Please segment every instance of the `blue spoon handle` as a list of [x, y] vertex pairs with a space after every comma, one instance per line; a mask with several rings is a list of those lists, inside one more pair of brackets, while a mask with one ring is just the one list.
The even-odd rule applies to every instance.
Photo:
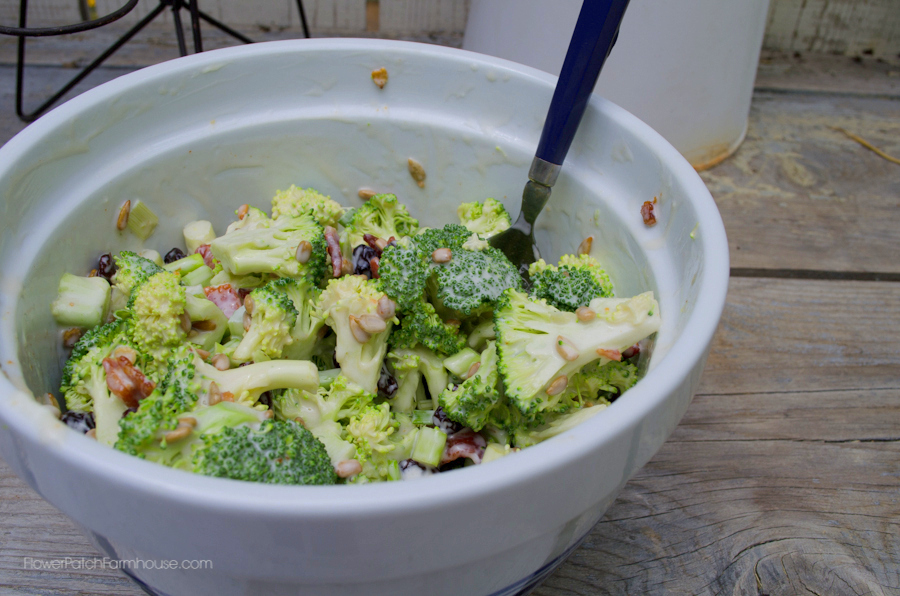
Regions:
[[561, 166], [569, 149], [604, 63], [616, 39], [621, 21], [629, 0], [584, 0], [548, 112], [536, 153], [536, 157], [552, 164]]

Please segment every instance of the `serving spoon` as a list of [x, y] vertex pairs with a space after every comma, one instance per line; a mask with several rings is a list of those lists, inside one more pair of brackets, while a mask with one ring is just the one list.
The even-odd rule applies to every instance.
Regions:
[[620, 24], [629, 0], [584, 0], [549, 108], [537, 149], [528, 174], [529, 179], [524, 188], [519, 216], [510, 228], [490, 238], [488, 243], [502, 251], [519, 270], [527, 282], [529, 265], [541, 257], [534, 236], [534, 224], [539, 214], [551, 196], [551, 189], [558, 177], [562, 165], [584, 113], [603, 65], [617, 37]]

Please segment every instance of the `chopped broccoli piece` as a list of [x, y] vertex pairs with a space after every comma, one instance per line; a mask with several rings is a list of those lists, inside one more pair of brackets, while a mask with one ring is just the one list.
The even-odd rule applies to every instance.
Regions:
[[182, 325], [182, 316], [185, 312], [186, 300], [185, 288], [181, 285], [179, 275], [166, 271], [161, 271], [148, 279], [134, 291], [129, 305], [133, 314], [133, 339], [139, 350], [151, 356], [159, 363], [166, 359], [170, 351], [183, 343], [187, 335]]
[[410, 412], [415, 408], [421, 377], [425, 377], [428, 392], [433, 396], [438, 396], [448, 385], [448, 375], [443, 363], [442, 357], [422, 346], [410, 349], [394, 349], [388, 355], [398, 382], [398, 388], [391, 405], [396, 412]]
[[125, 307], [131, 297], [132, 291], [143, 283], [151, 276], [164, 270], [159, 265], [130, 251], [123, 251], [114, 257], [116, 268], [116, 272], [112, 279], [111, 310], [114, 312]]
[[389, 244], [383, 251], [379, 262], [378, 275], [382, 290], [394, 301], [401, 310], [410, 309], [420, 301], [424, 294], [427, 280], [431, 273], [430, 260], [426, 254], [421, 251], [416, 243], [406, 238], [398, 240], [396, 244]]
[[511, 219], [503, 204], [492, 198], [488, 198], [482, 203], [477, 202], [463, 203], [458, 207], [457, 212], [461, 224], [471, 231], [476, 233], [483, 238], [488, 238], [505, 230], [511, 226]]
[[328, 196], [322, 194], [312, 188], [302, 189], [293, 185], [285, 191], [278, 191], [272, 200], [272, 217], [276, 219], [285, 215], [294, 216], [304, 213], [309, 213], [323, 226], [329, 226], [336, 227], [344, 212], [344, 208]]
[[116, 319], [111, 322], [88, 330], [77, 342], [63, 369], [60, 392], [64, 395], [65, 409], [80, 412], [92, 412], [94, 398], [98, 395], [106, 395], [108, 391], [102, 360], [110, 355], [118, 345], [131, 346], [132, 343], [128, 333], [128, 323], [120, 319]]
[[[336, 358], [345, 376], [371, 393], [376, 393], [382, 362], [388, 349], [388, 339], [395, 319], [382, 320], [377, 314], [378, 302], [385, 294], [378, 289], [377, 281], [354, 275], [330, 280], [319, 298], [319, 308], [326, 316], [326, 324], [334, 330], [336, 337]], [[367, 326], [372, 332], [366, 331]]]
[[405, 206], [401, 204], [393, 194], [379, 194], [370, 198], [365, 204], [349, 213], [342, 221], [345, 227], [341, 243], [346, 251], [350, 251], [355, 247], [364, 242], [364, 235], [369, 234], [387, 240], [393, 237], [397, 239], [415, 234], [418, 229], [418, 221], [410, 216]]
[[254, 358], [260, 352], [270, 359], [280, 358], [285, 347], [293, 342], [291, 331], [297, 319], [298, 312], [289, 296], [280, 290], [281, 286], [274, 281], [252, 291], [249, 295], [253, 305], [249, 329], [245, 333], [233, 355], [235, 360], [246, 361]]
[[444, 322], [436, 313], [434, 306], [424, 300], [420, 299], [404, 312], [400, 327], [394, 330], [389, 341], [392, 349], [404, 348], [409, 349], [421, 345], [445, 356], [453, 355], [466, 345], [466, 337], [460, 334], [458, 326]]
[[299, 279], [281, 278], [270, 283], [268, 287], [287, 296], [291, 301], [297, 313], [295, 322], [290, 332], [291, 341], [285, 346], [282, 357], [295, 360], [308, 360], [316, 353], [319, 336], [324, 324], [325, 316], [318, 308], [318, 299], [321, 292], [307, 276]]
[[467, 316], [477, 314], [494, 304], [504, 291], [511, 288], [517, 290], [521, 289], [522, 281], [519, 273], [515, 267], [500, 250], [490, 247], [479, 251], [474, 251], [461, 248], [453, 251], [450, 261], [436, 266], [436, 288], [435, 292], [436, 303], [443, 307]]
[[183, 228], [183, 236], [185, 241], [185, 245], [189, 254], [195, 253], [200, 246], [209, 244], [216, 236], [212, 223], [205, 220], [198, 220], [186, 224]]
[[58, 324], [88, 328], [95, 327], [103, 322], [110, 300], [111, 289], [107, 280], [102, 277], [81, 277], [66, 273], [60, 279], [58, 290], [58, 296], [51, 306], [51, 311]]
[[132, 204], [127, 221], [127, 228], [139, 238], [144, 241], [152, 234], [159, 222], [158, 216], [144, 202], [137, 200]]
[[[325, 275], [327, 250], [323, 228], [308, 212], [294, 216], [285, 215], [273, 220], [266, 218], [264, 214], [243, 226], [229, 227], [229, 231], [211, 242], [210, 247], [214, 257], [222, 263], [224, 271], [237, 276], [252, 274], [272, 274], [282, 277], [293, 277], [308, 276], [317, 283]], [[312, 246], [309, 258], [304, 264], [297, 260], [298, 245], [302, 242], [307, 242]], [[251, 210], [239, 223], [251, 220]]]
[[228, 319], [217, 305], [203, 295], [197, 295], [186, 293], [185, 310], [193, 326], [187, 337], [187, 341], [207, 351], [212, 351], [215, 345], [221, 341], [228, 330]]
[[202, 437], [203, 445], [194, 455], [194, 471], [205, 475], [245, 481], [275, 484], [306, 485], [327, 485], [336, 483], [337, 477], [323, 444], [299, 423], [292, 421], [277, 421], [267, 420], [261, 424], [259, 430], [254, 430], [248, 426], [228, 427], [217, 433], [207, 434]]
[[565, 390], [571, 377], [590, 362], [600, 359], [611, 360], [604, 356], [629, 346], [657, 331], [660, 323], [658, 306], [651, 292], [625, 299], [599, 298], [591, 302], [591, 308], [598, 315], [591, 321], [580, 321], [575, 314], [556, 309], [543, 300], [535, 300], [516, 290], [507, 290], [502, 297], [495, 313], [499, 370], [504, 383], [505, 392], [511, 404], [534, 423], [539, 423], [544, 412], [557, 411], [561, 402], [568, 394]]
[[456, 224], [447, 224], [442, 228], [431, 228], [420, 232], [414, 239], [415, 243], [421, 252], [430, 259], [435, 250], [442, 248], [448, 248], [452, 252], [462, 248], [465, 243], [472, 237], [473, 233], [464, 226]]
[[487, 348], [481, 354], [480, 365], [473, 375], [455, 387], [449, 387], [442, 392], [439, 397], [439, 402], [449, 418], [476, 431], [480, 431], [488, 422], [491, 411], [501, 400], [501, 394], [498, 388], [497, 353], [494, 342], [488, 342]]
[[586, 306], [595, 298], [604, 298], [613, 296], [612, 283], [608, 275], [596, 260], [585, 254], [577, 256], [573, 255], [564, 255], [560, 260], [558, 267], [546, 264], [542, 258], [529, 266], [529, 274], [532, 285], [532, 297], [539, 299], [546, 299], [548, 303], [559, 309], [571, 312], [582, 306]]

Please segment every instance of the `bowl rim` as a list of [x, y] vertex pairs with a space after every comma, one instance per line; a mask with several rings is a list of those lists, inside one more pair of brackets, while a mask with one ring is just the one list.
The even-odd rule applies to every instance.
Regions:
[[[62, 462], [108, 482], [168, 501], [200, 506], [206, 509], [268, 517], [291, 515], [315, 518], [347, 513], [350, 506], [354, 516], [377, 515], [388, 511], [430, 509], [461, 500], [477, 499], [529, 482], [592, 451], [638, 425], [692, 374], [696, 365], [704, 359], [725, 304], [729, 273], [728, 245], [722, 220], [711, 194], [693, 168], [664, 138], [624, 109], [596, 95], [591, 97], [589, 109], [615, 121], [654, 151], [685, 190], [697, 214], [702, 259], [697, 301], [681, 332], [665, 356], [628, 393], [628, 399], [619, 399], [599, 415], [566, 432], [579, 441], [547, 441], [484, 466], [475, 466], [419, 482], [413, 492], [406, 483], [383, 483], [352, 487], [340, 486], [315, 487], [266, 485], [206, 477], [147, 462], [116, 451], [74, 433], [67, 433], [63, 441], [49, 443], [38, 418], [9, 405], [11, 393], [21, 393], [4, 374], [0, 374], [0, 416], [15, 434], [46, 447]], [[502, 59], [453, 48], [406, 41], [344, 38], [324, 38], [307, 40], [284, 40], [214, 50], [161, 63], [127, 74], [92, 89], [59, 106], [23, 130], [0, 149], [0, 173], [45, 136], [80, 113], [128, 88], [133, 82], [146, 82], [222, 62], [281, 52], [324, 52], [336, 50], [380, 51], [474, 64], [502, 71], [553, 90], [556, 77], [533, 68]], [[268, 503], [264, 511], [257, 506], [260, 496]]]

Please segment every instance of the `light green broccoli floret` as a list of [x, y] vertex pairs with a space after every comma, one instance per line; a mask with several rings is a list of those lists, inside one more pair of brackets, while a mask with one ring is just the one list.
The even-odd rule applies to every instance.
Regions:
[[61, 325], [89, 328], [99, 325], [104, 321], [109, 304], [111, 291], [109, 283], [102, 277], [82, 277], [64, 273], [60, 280], [58, 288], [58, 296], [51, 306], [51, 311], [56, 321]]
[[435, 283], [432, 288], [436, 304], [466, 316], [477, 314], [493, 305], [504, 291], [510, 288], [518, 290], [522, 287], [521, 276], [516, 268], [500, 250], [489, 247], [483, 250], [473, 251], [462, 248], [454, 250], [449, 261], [436, 266]]
[[538, 426], [531, 428], [520, 427], [512, 434], [511, 443], [517, 448], [529, 447], [556, 436], [586, 421], [606, 408], [608, 404], [599, 404], [565, 412], [560, 414], [551, 414], [547, 416], [547, 420]]
[[282, 286], [274, 281], [254, 290], [248, 295], [253, 305], [250, 323], [232, 357], [238, 361], [246, 361], [254, 358], [260, 352], [270, 359], [280, 358], [284, 349], [293, 342], [291, 331], [297, 319], [298, 313], [290, 297], [281, 291]]
[[162, 382], [158, 384], [151, 394], [140, 401], [137, 411], [129, 412], [119, 421], [120, 431], [115, 448], [121, 451], [146, 458], [145, 450], [152, 445], [165, 442], [164, 435], [178, 426], [178, 418], [193, 408], [198, 400], [199, 380], [195, 378], [195, 355], [187, 346], [183, 346], [171, 354], [167, 364], [167, 372]]
[[448, 373], [444, 366], [442, 357], [422, 346], [412, 348], [403, 348], [393, 349], [387, 357], [392, 366], [398, 384], [398, 388], [392, 400], [393, 410], [399, 412], [408, 412], [414, 410], [416, 406], [422, 377], [424, 377], [430, 394], [434, 397], [438, 396], [448, 385]]
[[330, 280], [319, 298], [319, 309], [326, 315], [326, 324], [334, 330], [336, 337], [336, 358], [346, 376], [370, 393], [376, 394], [382, 363], [388, 348], [388, 341], [395, 318], [384, 320], [377, 314], [379, 300], [386, 295], [378, 289], [377, 281], [368, 279], [364, 276], [351, 275]]
[[129, 304], [133, 317], [133, 339], [139, 350], [151, 356], [159, 363], [167, 358], [170, 351], [181, 345], [185, 340], [187, 334], [182, 324], [182, 316], [185, 312], [186, 300], [186, 290], [180, 283], [180, 275], [166, 271], [161, 271], [148, 279], [135, 289]]
[[345, 226], [341, 239], [341, 244], [347, 257], [355, 247], [364, 243], [364, 235], [369, 234], [388, 241], [392, 236], [398, 240], [403, 237], [414, 235], [418, 230], [418, 221], [410, 216], [405, 206], [400, 203], [394, 194], [379, 194], [372, 197], [360, 207], [347, 213], [342, 222]]
[[548, 303], [562, 310], [573, 312], [581, 306], [586, 306], [595, 298], [604, 298], [613, 296], [613, 287], [609, 276], [597, 261], [588, 255], [564, 255], [557, 266], [548, 265], [542, 258], [529, 266], [529, 274], [532, 285], [531, 296], [537, 299], [546, 299]]
[[[588, 364], [571, 377], [564, 393], [560, 395], [559, 404], [568, 404], [572, 407], [580, 407], [585, 404], [608, 403], [609, 398], [617, 396], [629, 389], [638, 381], [638, 375], [637, 366], [631, 363], [622, 361], [611, 361], [605, 358], [601, 358]], [[561, 407], [558, 411], [567, 411], [569, 407]]]
[[248, 426], [226, 427], [221, 432], [203, 435], [203, 445], [195, 452], [193, 471], [210, 476], [253, 482], [295, 485], [333, 485], [338, 479], [323, 444], [298, 422], [265, 420], [256, 431]]
[[497, 404], [501, 402], [502, 396], [498, 386], [497, 353], [494, 342], [488, 342], [486, 348], [481, 354], [479, 365], [474, 374], [455, 387], [448, 387], [439, 395], [439, 403], [451, 420], [468, 427], [478, 432], [488, 423], [491, 412]]
[[495, 312], [496, 340], [499, 358], [499, 369], [510, 404], [535, 423], [540, 423], [543, 413], [558, 411], [561, 400], [568, 395], [565, 390], [571, 377], [589, 363], [596, 360], [610, 361], [609, 357], [656, 332], [660, 326], [659, 308], [651, 292], [625, 299], [603, 298], [593, 300], [589, 306], [597, 315], [592, 321], [581, 321], [575, 314], [557, 309], [543, 300], [535, 300], [516, 290], [509, 290], [504, 293]]
[[270, 282], [269, 287], [275, 291], [282, 293], [290, 299], [297, 312], [296, 320], [290, 332], [291, 340], [285, 347], [281, 357], [296, 360], [307, 360], [318, 353], [317, 344], [320, 340], [320, 332], [324, 326], [325, 316], [318, 308], [318, 299], [321, 292], [307, 276], [299, 279], [283, 278]]
[[475, 202], [463, 203], [458, 207], [457, 212], [461, 224], [471, 231], [476, 233], [483, 238], [488, 238], [505, 230], [511, 226], [511, 219], [503, 204], [492, 198], [488, 198], [483, 203]]
[[[283, 215], [277, 219], [268, 219], [264, 215], [256, 216], [255, 220], [242, 226], [229, 227], [229, 231], [211, 242], [210, 247], [214, 257], [221, 262], [224, 271], [233, 276], [241, 276], [253, 274], [271, 274], [281, 277], [293, 277], [308, 276], [317, 283], [325, 274], [327, 251], [323, 227], [308, 212], [294, 216]], [[300, 242], [310, 243], [309, 258], [304, 262], [297, 261]], [[238, 224], [251, 219], [252, 210]], [[211, 283], [222, 281], [217, 275]]]
[[293, 185], [285, 191], [278, 191], [272, 200], [272, 217], [276, 219], [286, 215], [295, 216], [304, 213], [309, 213], [323, 226], [329, 226], [336, 227], [345, 210], [342, 206], [329, 197], [311, 188], [302, 189]]
[[152, 261], [130, 251], [123, 251], [114, 257], [116, 268], [116, 272], [112, 278], [112, 289], [110, 310], [114, 312], [125, 307], [129, 301], [134, 289], [142, 284], [150, 277], [164, 269]]

